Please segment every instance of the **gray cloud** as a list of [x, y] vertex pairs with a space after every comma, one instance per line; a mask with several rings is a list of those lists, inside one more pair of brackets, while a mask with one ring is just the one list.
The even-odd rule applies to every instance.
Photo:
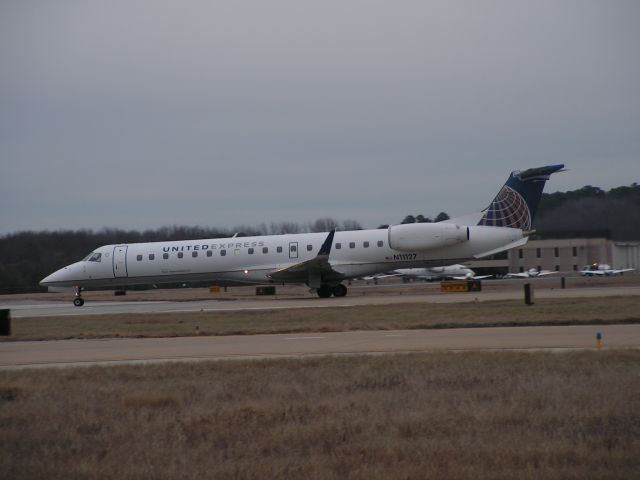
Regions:
[[573, 189], [589, 184], [608, 188], [640, 180], [640, 64], [638, 58], [640, 6], [633, 1], [451, 2], [303, 2], [297, 1], [249, 2], [69, 1], [4, 1], [0, 7], [0, 99], [0, 159], [0, 234], [21, 229], [125, 227], [144, 228], [170, 224], [221, 226], [286, 220], [303, 221], [326, 216], [357, 219], [367, 226], [399, 221], [408, 213], [463, 213], [485, 207], [511, 170], [564, 161], [572, 171], [554, 177], [549, 190]]

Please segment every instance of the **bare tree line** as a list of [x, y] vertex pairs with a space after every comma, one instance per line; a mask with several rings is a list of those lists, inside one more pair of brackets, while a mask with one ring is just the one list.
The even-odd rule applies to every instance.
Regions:
[[640, 185], [634, 182], [631, 186], [617, 187], [607, 192], [597, 187], [587, 186], [577, 190], [543, 195], [537, 218], [534, 225], [538, 236], [542, 238], [603, 237], [621, 241], [630, 240], [640, 240]]
[[329, 217], [326, 217], [302, 223], [288, 221], [267, 223], [263, 222], [256, 226], [241, 225], [234, 228], [234, 232], [240, 232], [246, 235], [274, 235], [304, 233], [308, 233], [327, 232], [333, 230], [349, 231], [352, 230], [363, 230], [362, 224], [355, 220], [345, 220], [341, 222]]

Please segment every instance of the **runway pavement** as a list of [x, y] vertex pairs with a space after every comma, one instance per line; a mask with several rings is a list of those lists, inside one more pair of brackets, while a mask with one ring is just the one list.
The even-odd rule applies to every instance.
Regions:
[[[293, 298], [253, 298], [183, 301], [87, 301], [83, 307], [74, 307], [70, 301], [61, 302], [41, 301], [11, 301], [0, 304], [1, 309], [10, 308], [12, 318], [42, 317], [47, 316], [72, 316], [105, 314], [168, 313], [197, 312], [306, 308], [347, 307], [362, 305], [381, 305], [411, 303], [453, 303], [477, 301], [510, 300], [524, 299], [521, 288], [489, 291], [464, 293], [442, 293], [432, 290], [423, 294], [411, 294], [382, 295], [376, 294], [374, 290], [341, 298], [321, 299], [313, 296]], [[615, 287], [600, 287], [556, 289], [535, 289], [535, 297], [539, 299], [554, 298], [604, 297], [619, 296], [640, 296], [640, 286], [617, 286]]]
[[365, 331], [305, 334], [249, 335], [213, 337], [194, 337], [127, 339], [75, 340], [0, 343], [0, 369], [36, 367], [84, 366], [193, 360], [217, 360], [235, 358], [268, 358], [322, 355], [387, 353], [436, 351], [528, 349], [595, 349], [596, 332], [603, 332], [603, 348], [640, 348], [640, 325], [612, 325], [608, 326], [583, 326], [527, 327], [429, 330]]
[[[612, 325], [608, 326], [571, 326], [392, 331], [339, 332], [296, 335], [291, 334], [132, 339], [66, 340], [26, 342], [0, 342], [0, 369], [32, 367], [117, 364], [124, 363], [214, 359], [406, 352], [442, 350], [543, 349], [571, 349], [594, 348], [596, 331], [604, 332], [604, 348], [619, 347], [640, 348], [640, 325]], [[10, 308], [12, 318], [109, 314], [163, 313], [339, 307], [412, 303], [449, 303], [502, 300], [522, 300], [521, 288], [478, 292], [442, 294], [434, 288], [420, 294], [408, 291], [391, 295], [379, 294], [373, 289], [341, 298], [322, 299], [311, 296], [224, 299], [185, 301], [88, 301], [83, 308], [73, 307], [70, 302], [43, 301], [31, 300], [3, 302], [0, 308]], [[640, 296], [640, 286], [628, 286], [555, 289], [536, 289], [536, 299], [559, 298], [604, 297], [623, 296]]]

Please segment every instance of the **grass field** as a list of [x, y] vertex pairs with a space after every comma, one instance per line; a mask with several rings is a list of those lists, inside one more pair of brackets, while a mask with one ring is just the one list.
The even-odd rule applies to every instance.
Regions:
[[640, 351], [603, 351], [560, 353], [449, 353], [321, 358], [298, 360], [207, 362], [136, 366], [10, 371], [0, 371], [0, 479], [34, 479], [233, 478], [237, 479], [278, 478], [335, 479], [454, 478], [537, 479], [640, 478]]
[[18, 318], [12, 321], [12, 337], [1, 337], [0, 341], [116, 337], [157, 337], [194, 335], [197, 331], [201, 335], [218, 335], [341, 331], [353, 330], [477, 327], [523, 325], [559, 325], [640, 322], [640, 297], [608, 297], [603, 298], [555, 299], [539, 300], [535, 305], [527, 307], [519, 301], [498, 301], [452, 304], [414, 304], [348, 307], [338, 308], [288, 309], [251, 311], [207, 312], [172, 314], [142, 314], [96, 315], [61, 317]]

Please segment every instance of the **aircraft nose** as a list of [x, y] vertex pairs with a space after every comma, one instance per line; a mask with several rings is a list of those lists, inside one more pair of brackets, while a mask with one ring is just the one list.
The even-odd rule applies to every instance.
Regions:
[[63, 275], [63, 273], [66, 267], [64, 268], [59, 270], [49, 275], [43, 279], [38, 283], [43, 286], [47, 286], [52, 285], [60, 281]]
[[40, 285], [45, 286], [65, 286], [67, 282], [73, 279], [73, 270], [72, 266], [64, 267], [49, 275], [40, 281]]

